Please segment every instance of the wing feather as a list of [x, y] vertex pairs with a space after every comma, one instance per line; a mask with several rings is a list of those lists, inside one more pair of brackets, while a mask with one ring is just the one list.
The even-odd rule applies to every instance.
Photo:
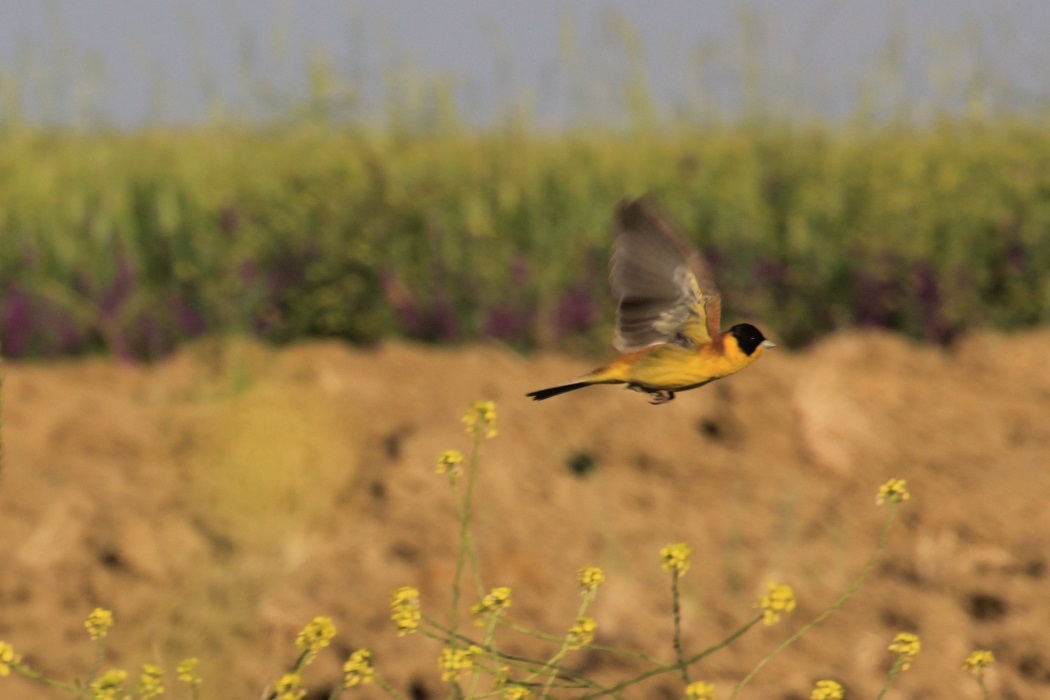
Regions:
[[610, 268], [610, 285], [617, 304], [617, 321], [614, 345], [620, 352], [630, 352], [655, 343], [672, 342], [699, 344], [718, 336], [720, 319], [720, 297], [712, 277], [697, 251], [664, 219], [645, 198], [632, 201], [623, 201], [616, 208], [616, 237]]

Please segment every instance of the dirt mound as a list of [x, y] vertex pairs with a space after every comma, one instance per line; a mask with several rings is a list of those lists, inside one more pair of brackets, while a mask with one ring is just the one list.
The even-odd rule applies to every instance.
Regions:
[[[694, 565], [683, 581], [684, 644], [695, 651], [719, 640], [753, 614], [752, 603], [772, 579], [790, 582], [800, 606], [786, 624], [757, 630], [700, 664], [694, 674], [715, 683], [722, 696], [778, 641], [833, 602], [865, 564], [883, 521], [874, 493], [890, 476], [907, 479], [912, 492], [873, 577], [845, 607], [766, 667], [746, 695], [758, 698], [806, 697], [817, 678], [838, 678], [851, 696], [874, 697], [891, 662], [885, 646], [900, 630], [920, 633], [923, 653], [897, 683], [898, 697], [953, 698], [979, 697], [960, 664], [970, 649], [991, 648], [999, 661], [988, 678], [996, 697], [1038, 697], [1050, 693], [1050, 596], [1047, 585], [1050, 550], [1050, 332], [974, 335], [947, 352], [872, 333], [838, 334], [803, 354], [773, 351], [743, 373], [652, 408], [641, 395], [602, 386], [534, 404], [523, 393], [579, 374], [591, 364], [551, 355], [525, 359], [497, 348], [436, 349], [394, 344], [370, 352], [322, 342], [275, 352], [247, 343], [200, 344], [153, 368], [105, 360], [5, 366], [3, 430], [6, 461], [0, 484], [0, 639], [9, 640], [33, 667], [56, 676], [82, 675], [93, 659], [82, 621], [94, 606], [113, 608], [117, 622], [109, 644], [112, 666], [129, 667], [201, 656], [204, 697], [252, 697], [294, 659], [294, 634], [316, 614], [331, 615], [339, 629], [337, 654], [323, 654], [309, 680], [318, 690], [338, 682], [340, 661], [353, 647], [370, 646], [382, 673], [412, 698], [444, 695], [436, 673], [437, 645], [419, 636], [397, 639], [388, 621], [388, 592], [399, 585], [419, 586], [426, 611], [446, 618], [457, 529], [447, 482], [432, 472], [442, 449], [469, 447], [458, 420], [471, 400], [488, 397], [498, 404], [499, 437], [485, 443], [477, 492], [476, 538], [486, 584], [513, 587], [512, 619], [559, 635], [576, 615], [575, 571], [589, 562], [604, 567], [609, 580], [592, 609], [601, 642], [671, 659], [670, 592], [656, 552], [666, 543], [685, 540], [693, 546]], [[625, 663], [587, 652], [574, 662], [601, 681], [625, 677]], [[31, 699], [62, 696], [18, 677], [0, 678], [0, 696]], [[679, 697], [681, 686], [666, 675], [627, 697]], [[509, 635], [500, 639], [509, 650], [540, 654], [544, 647]]]

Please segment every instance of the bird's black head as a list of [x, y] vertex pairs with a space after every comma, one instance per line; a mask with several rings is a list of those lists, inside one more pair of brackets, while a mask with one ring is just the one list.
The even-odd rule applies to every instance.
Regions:
[[759, 346], [766, 347], [772, 347], [776, 346], [772, 342], [767, 340], [760, 330], [750, 324], [745, 323], [735, 325], [728, 331], [735, 339], [739, 347], [746, 355], [751, 356]]

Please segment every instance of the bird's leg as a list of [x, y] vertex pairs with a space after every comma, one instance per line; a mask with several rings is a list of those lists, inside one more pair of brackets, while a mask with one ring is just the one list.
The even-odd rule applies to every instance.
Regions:
[[652, 405], [660, 405], [674, 400], [675, 396], [674, 392], [667, 390], [658, 390], [649, 392], [651, 397], [649, 403]]

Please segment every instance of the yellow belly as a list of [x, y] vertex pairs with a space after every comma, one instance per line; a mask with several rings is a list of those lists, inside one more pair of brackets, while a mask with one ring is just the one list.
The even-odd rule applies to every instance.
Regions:
[[759, 347], [750, 357], [734, 347], [720, 353], [711, 345], [705, 345], [698, 350], [673, 344], [665, 344], [623, 356], [594, 374], [606, 381], [619, 381], [652, 389], [681, 390], [703, 384], [739, 371], [755, 360], [762, 353]]

